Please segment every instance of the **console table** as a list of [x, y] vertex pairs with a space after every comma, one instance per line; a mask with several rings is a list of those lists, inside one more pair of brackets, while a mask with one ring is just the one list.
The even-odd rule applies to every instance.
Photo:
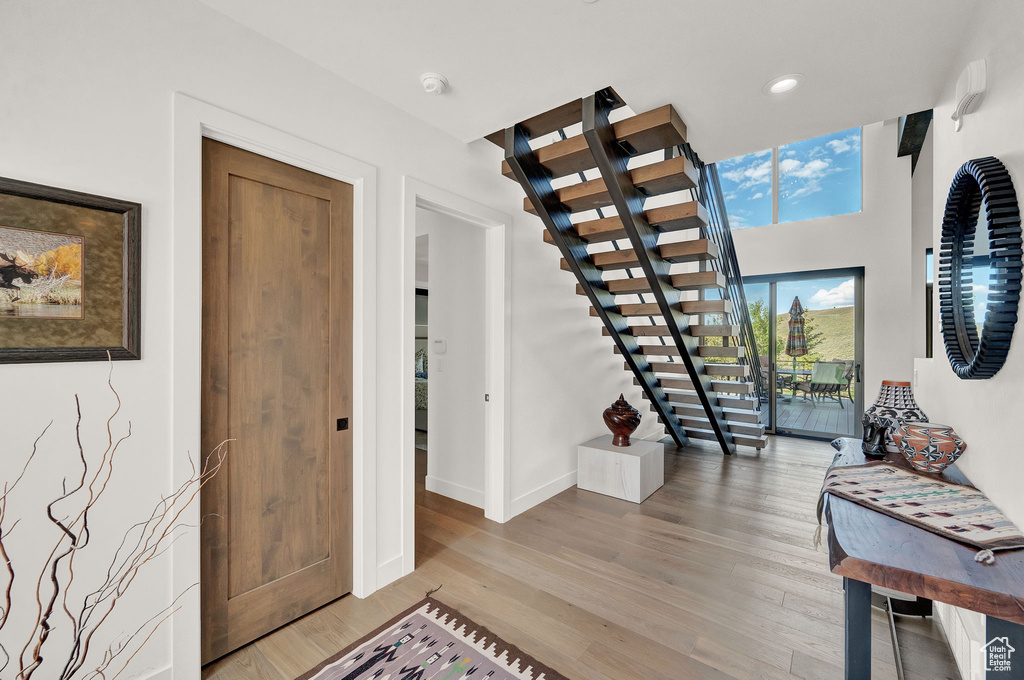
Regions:
[[[978, 550], [826, 493], [824, 510], [829, 528], [828, 543], [831, 572], [844, 577], [845, 605], [845, 680], [869, 680], [871, 673], [871, 612], [872, 584], [979, 612], [987, 616], [986, 639], [1007, 647], [1009, 668], [988, 669], [985, 679], [1024, 680], [1024, 549], [997, 552], [995, 565], [984, 565], [973, 560]], [[831, 468], [868, 463], [858, 439], [843, 439]], [[936, 477], [955, 483], [971, 485], [969, 481], [954, 465]], [[889, 454], [887, 461], [910, 469], [903, 457]], [[998, 657], [993, 656], [993, 665], [999, 665]]]

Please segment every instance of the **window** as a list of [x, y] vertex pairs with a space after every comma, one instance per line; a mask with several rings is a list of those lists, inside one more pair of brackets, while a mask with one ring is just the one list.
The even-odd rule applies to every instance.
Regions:
[[861, 129], [854, 128], [723, 161], [717, 164], [731, 228], [737, 229], [858, 212], [861, 208]]
[[736, 229], [760, 226], [772, 224], [773, 202], [773, 150], [766, 150], [727, 160], [717, 164], [722, 188], [725, 198], [730, 227]]

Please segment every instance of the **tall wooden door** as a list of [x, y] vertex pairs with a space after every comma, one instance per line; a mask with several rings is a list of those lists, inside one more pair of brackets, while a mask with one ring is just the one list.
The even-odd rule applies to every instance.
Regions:
[[203, 140], [203, 247], [202, 446], [207, 455], [223, 440], [230, 439], [223, 468], [201, 491], [201, 546], [202, 653], [204, 664], [350, 591], [352, 557], [351, 431], [346, 427], [351, 405], [352, 329], [352, 186], [211, 140]]

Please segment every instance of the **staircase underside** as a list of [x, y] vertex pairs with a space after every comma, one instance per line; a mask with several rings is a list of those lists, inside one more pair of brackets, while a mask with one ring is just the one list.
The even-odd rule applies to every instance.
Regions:
[[[561, 251], [560, 267], [575, 274], [578, 294], [588, 296], [592, 315], [601, 319], [604, 331], [662, 423], [679, 447], [687, 444], [690, 437], [718, 441], [724, 453], [733, 453], [738, 445], [763, 448], [766, 442], [761, 412], [759, 360], [739, 342], [747, 322], [745, 304], [733, 298], [740, 283], [727, 225], [708, 209], [708, 199], [717, 189], [717, 179], [709, 183], [709, 170], [686, 144], [686, 127], [671, 105], [611, 122], [609, 116], [624, 103], [610, 88], [535, 117], [488, 138], [506, 150], [501, 173], [519, 182], [525, 191], [524, 210], [540, 217], [546, 226], [544, 240]], [[582, 124], [582, 134], [568, 136], [564, 130]]]

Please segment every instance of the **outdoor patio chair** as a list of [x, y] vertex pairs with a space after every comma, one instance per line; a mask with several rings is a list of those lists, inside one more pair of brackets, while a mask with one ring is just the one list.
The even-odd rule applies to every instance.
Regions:
[[840, 363], [826, 362], [815, 362], [809, 380], [797, 382], [795, 386], [796, 391], [805, 392], [812, 402], [816, 399], [833, 398], [839, 402], [841, 408], [845, 408], [841, 396], [841, 390], [847, 383], [845, 377], [845, 365]]
[[852, 360], [833, 360], [832, 363], [844, 366], [842, 375], [845, 385], [840, 385], [839, 394], [846, 393], [846, 397], [854, 404], [854, 398], [852, 392], [852, 384], [854, 376], [854, 368], [855, 362]]

